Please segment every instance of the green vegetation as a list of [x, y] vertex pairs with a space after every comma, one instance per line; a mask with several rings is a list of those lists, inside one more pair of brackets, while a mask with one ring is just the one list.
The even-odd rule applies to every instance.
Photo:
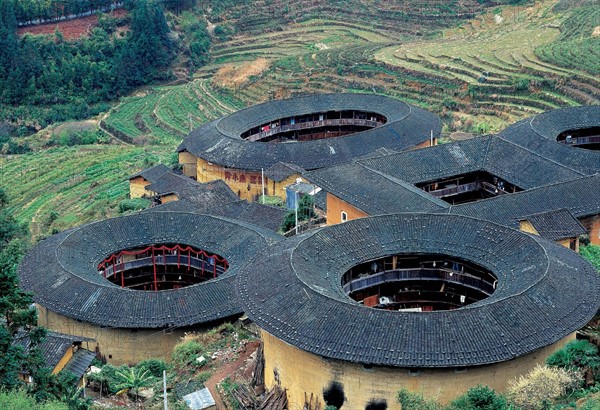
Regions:
[[[0, 188], [0, 388], [13, 389], [24, 386], [20, 376], [23, 374], [38, 378], [38, 370], [42, 367], [43, 361], [38, 345], [42, 341], [46, 334], [45, 330], [37, 326], [37, 311], [31, 306], [33, 302], [32, 295], [22, 290], [18, 287], [19, 282], [17, 272], [17, 267], [26, 250], [25, 230], [14, 219], [8, 208], [9, 204], [7, 196], [4, 190]], [[15, 342], [27, 336], [30, 341], [30, 348], [26, 350]]]
[[[297, 217], [298, 225], [315, 217], [316, 215], [314, 208], [314, 197], [310, 195], [304, 195], [298, 200], [297, 211]], [[295, 227], [296, 223], [296, 210], [292, 210], [287, 213], [282, 223], [281, 230], [284, 233], [289, 231]]]
[[[179, 47], [193, 62], [193, 66], [197, 67], [206, 61], [206, 54], [210, 41], [205, 29], [187, 19], [182, 30], [189, 35], [188, 41], [175, 42], [160, 4], [154, 0], [129, 1], [125, 4], [130, 10], [130, 18], [118, 20], [103, 16], [88, 37], [73, 41], [66, 41], [58, 31], [52, 36], [38, 36], [26, 35], [20, 38], [16, 36], [17, 15], [23, 11], [16, 4], [31, 3], [12, 0], [0, 0], [0, 120], [17, 123], [31, 130], [38, 130], [58, 121], [89, 118], [110, 108], [106, 103], [128, 93], [134, 88], [155, 81], [170, 79], [174, 76], [168, 69]], [[120, 25], [128, 25], [126, 35], [118, 34], [116, 29]]]
[[72, 1], [65, 2], [64, 0], [49, 0], [41, 2], [36, 0], [20, 0], [14, 4], [16, 19], [20, 22], [43, 21], [57, 20], [63, 17], [72, 16], [80, 16], [87, 12], [95, 10], [106, 10], [120, 1], [115, 0]]
[[421, 410], [441, 410], [442, 406], [433, 400], [426, 399], [422, 394], [416, 393], [412, 393], [405, 389], [399, 391], [397, 399], [400, 404], [402, 409]]
[[151, 201], [145, 198], [136, 198], [123, 200], [118, 204], [119, 213], [123, 213], [127, 212], [144, 210], [150, 206]]
[[469, 389], [467, 393], [454, 400], [447, 408], [447, 410], [503, 410], [508, 407], [506, 399], [487, 386], [479, 385]]
[[[69, 373], [61, 372], [54, 376], [46, 366], [39, 346], [46, 336], [46, 330], [37, 325], [37, 311], [33, 306], [32, 295], [20, 289], [17, 268], [28, 246], [26, 230], [13, 219], [12, 214], [8, 211], [9, 201], [5, 191], [0, 187], [0, 408], [36, 408], [59, 409], [54, 400], [58, 399], [74, 410], [87, 409], [88, 401], [79, 397], [79, 393], [75, 385], [75, 377]], [[28, 407], [17, 407], [27, 403], [33, 403]], [[30, 379], [31, 383], [26, 385], [23, 379]], [[27, 344], [21, 342], [25, 339], [29, 340]]]
[[586, 259], [600, 272], [600, 246], [588, 244], [587, 246], [580, 246], [580, 255]]
[[591, 5], [574, 9], [569, 16], [561, 25], [561, 33], [554, 42], [547, 44], [536, 49], [536, 54], [539, 58], [552, 64], [573, 69], [582, 70], [594, 75], [600, 74], [600, 28], [600, 7]]
[[[168, 165], [172, 159], [171, 153], [160, 147], [139, 147], [107, 145], [54, 148], [38, 153], [32, 153], [16, 157], [0, 157], [0, 183], [6, 187], [6, 192], [11, 201], [7, 209], [20, 223], [31, 224], [30, 229], [34, 239], [87, 222], [118, 215], [118, 207], [120, 202], [128, 198], [128, 177], [136, 172], [160, 162]], [[53, 218], [49, 218], [52, 212], [56, 214]]]
[[0, 408], [5, 409], [27, 409], [50, 410], [70, 410], [69, 406], [65, 403], [62, 403], [57, 400], [50, 400], [42, 403], [36, 402], [35, 398], [27, 394], [25, 390], [21, 389], [17, 390], [7, 391], [0, 389]]

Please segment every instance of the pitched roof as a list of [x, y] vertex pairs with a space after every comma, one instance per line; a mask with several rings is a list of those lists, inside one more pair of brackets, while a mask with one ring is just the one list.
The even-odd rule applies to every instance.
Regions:
[[600, 174], [582, 177], [571, 181], [565, 181], [512, 194], [499, 196], [480, 201], [452, 206], [448, 212], [455, 214], [465, 215], [488, 220], [510, 226], [518, 227], [518, 221], [529, 215], [563, 209], [568, 210], [576, 219], [600, 214]]
[[360, 162], [355, 162], [305, 173], [304, 177], [321, 188], [370, 215], [415, 211], [428, 212], [434, 212], [449, 208], [449, 204], [432, 196], [408, 183], [378, 171]]
[[[443, 144], [423, 149], [398, 153], [365, 160], [359, 162], [379, 172], [413, 184], [447, 178], [480, 170], [484, 167], [485, 153], [493, 137], [487, 136], [454, 143]], [[353, 175], [355, 179], [361, 175]]]
[[567, 209], [559, 209], [525, 216], [520, 219], [525, 220], [531, 223], [540, 236], [554, 241], [567, 238], [577, 237], [586, 233], [586, 229], [581, 224]]
[[[402, 367], [452, 367], [480, 365], [510, 360], [556, 342], [577, 330], [592, 318], [600, 305], [600, 278], [594, 268], [572, 251], [542, 238], [484, 221], [452, 215], [418, 214], [403, 214], [364, 218], [332, 226], [279, 243], [244, 267], [238, 276], [238, 290], [245, 313], [264, 330], [287, 343], [326, 358], [369, 364]], [[415, 253], [445, 254], [474, 262], [492, 271], [499, 280], [495, 292], [486, 299], [455, 310], [416, 313], [371, 309], [347, 297], [341, 286], [342, 274], [362, 262], [390, 255]]]
[[170, 171], [167, 171], [153, 180], [152, 183], [146, 186], [147, 190], [154, 192], [159, 195], [163, 195], [175, 193], [188, 189], [201, 186], [201, 184], [186, 176], [180, 175]]
[[206, 183], [200, 183], [186, 176], [170, 173], [166, 173], [151, 184], [146, 186], [146, 190], [152, 191], [159, 195], [176, 194], [179, 200], [184, 199], [193, 203], [199, 208], [209, 208], [220, 204], [240, 200], [237, 196], [227, 185], [224, 181], [219, 180]]
[[539, 186], [580, 177], [584, 174], [496, 136], [484, 136], [453, 143], [444, 144], [429, 148], [383, 156], [359, 162], [390, 176], [415, 184], [444, 179], [477, 171], [485, 171], [501, 178], [523, 189], [527, 189]]
[[[308, 96], [267, 102], [250, 107], [203, 125], [190, 133], [177, 151], [187, 151], [210, 162], [239, 169], [254, 170], [266, 169], [279, 162], [289, 163], [310, 170], [338, 164], [367, 155], [380, 148], [403, 150], [428, 140], [431, 132], [437, 137], [441, 131], [441, 123], [438, 117], [429, 112], [419, 108], [385, 96], [370, 94], [316, 94]], [[388, 119], [385, 125], [365, 131], [341, 137], [293, 143], [249, 142], [240, 137], [243, 132], [272, 120], [299, 115], [322, 112], [347, 110], [351, 109], [372, 111], [382, 114]]]
[[281, 226], [287, 210], [278, 207], [249, 202], [244, 200], [239, 200], [210, 207], [203, 207], [199, 208], [195, 203], [184, 199], [185, 200], [174, 201], [148, 209], [142, 212], [184, 212], [205, 214], [229, 218], [239, 222], [244, 223], [257, 228], [262, 228], [277, 232]]
[[265, 176], [274, 181], [280, 182], [292, 175], [297, 174], [301, 174], [306, 171], [302, 167], [292, 164], [282, 162], [278, 162], [270, 167], [265, 171]]
[[166, 173], [173, 172], [170, 168], [162, 164], [158, 164], [158, 165], [145, 169], [129, 177], [129, 180], [140, 176], [147, 180], [147, 181], [154, 182], [159, 178]]
[[518, 122], [501, 132], [500, 136], [504, 139], [545, 157], [584, 173], [597, 172], [600, 168], [600, 152], [568, 146], [556, 141], [559, 134], [566, 131], [600, 126], [600, 105], [576, 107], [558, 109], [545, 112], [528, 119]]
[[[76, 342], [82, 342], [89, 339], [83, 337], [70, 335], [49, 331], [48, 330], [46, 337], [38, 346], [41, 352], [45, 365], [53, 370], [59, 362], [64, 356], [69, 348]], [[21, 337], [17, 337], [15, 344], [23, 347], [27, 351], [30, 349], [30, 339], [26, 336]]]
[[67, 372], [72, 374], [76, 376], [77, 380], [81, 379], [89, 367], [96, 356], [96, 353], [85, 349], [78, 349], [67, 363], [61, 372]]
[[[190, 326], [232, 316], [242, 312], [236, 300], [233, 280], [239, 268], [263, 248], [281, 239], [275, 233], [246, 223], [213, 216], [174, 212], [145, 212], [87, 224], [55, 235], [41, 242], [27, 254], [19, 267], [20, 284], [25, 290], [33, 292], [35, 301], [49, 310], [74, 319], [109, 327], [132, 328], [157, 328]], [[120, 250], [151, 244], [180, 243], [222, 255], [229, 262], [230, 268], [216, 279], [179, 289], [156, 291], [141, 291], [122, 288], [104, 279], [98, 271], [98, 264], [108, 255]]]

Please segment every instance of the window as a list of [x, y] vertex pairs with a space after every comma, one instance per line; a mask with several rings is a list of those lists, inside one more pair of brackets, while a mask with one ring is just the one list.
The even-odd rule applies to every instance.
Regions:
[[408, 374], [409, 376], [414, 377], [419, 376], [421, 373], [422, 372], [418, 369], [409, 369]]
[[348, 220], [348, 216], [346, 212], [342, 211], [341, 212], [341, 222], [346, 222]]

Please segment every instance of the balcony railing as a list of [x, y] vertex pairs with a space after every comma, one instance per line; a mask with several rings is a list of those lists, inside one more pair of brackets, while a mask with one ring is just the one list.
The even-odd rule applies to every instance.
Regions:
[[[164, 265], [185, 267], [189, 266], [198, 269], [202, 269], [206, 272], [215, 273], [215, 265], [211, 264], [207, 261], [202, 259], [193, 257], [189, 258], [188, 255], [180, 254], [182, 255], [166, 255], [166, 258], [161, 255], [154, 255], [154, 262], [157, 267], [164, 266]], [[114, 267], [110, 265], [106, 267], [102, 275], [107, 278], [113, 275], [115, 270], [117, 274], [126, 271], [137, 268], [149, 267], [153, 267], [152, 256], [115, 264]], [[223, 266], [216, 264], [216, 275], [218, 276], [225, 272], [226, 270]]]
[[491, 283], [480, 278], [468, 275], [463, 272], [444, 268], [417, 268], [415, 269], [400, 269], [377, 273], [355, 279], [343, 285], [343, 290], [347, 294], [376, 286], [385, 283], [420, 280], [425, 281], [441, 281], [458, 284], [480, 291], [489, 296], [495, 291], [495, 284]]
[[577, 138], [573, 137], [558, 142], [560, 142], [566, 145], [574, 145], [574, 146], [578, 145], [599, 144], [600, 144], [600, 135], [596, 136], [578, 137]]
[[267, 131], [260, 132], [247, 137], [246, 140], [253, 142], [284, 132], [296, 130], [308, 129], [329, 126], [353, 125], [358, 126], [363, 126], [373, 128], [385, 125], [381, 122], [362, 119], [352, 119], [329, 119], [317, 121], [312, 121], [286, 125], [271, 128]]

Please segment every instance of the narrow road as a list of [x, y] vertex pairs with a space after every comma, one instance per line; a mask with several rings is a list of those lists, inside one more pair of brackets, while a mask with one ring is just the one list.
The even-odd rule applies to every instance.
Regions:
[[220, 382], [237, 371], [253, 353], [257, 350], [260, 343], [259, 341], [254, 341], [246, 344], [240, 354], [238, 358], [234, 361], [223, 365], [212, 375], [210, 379], [205, 382], [205, 387], [209, 389], [215, 401], [217, 410], [226, 410], [227, 408], [222, 399], [216, 387]]

